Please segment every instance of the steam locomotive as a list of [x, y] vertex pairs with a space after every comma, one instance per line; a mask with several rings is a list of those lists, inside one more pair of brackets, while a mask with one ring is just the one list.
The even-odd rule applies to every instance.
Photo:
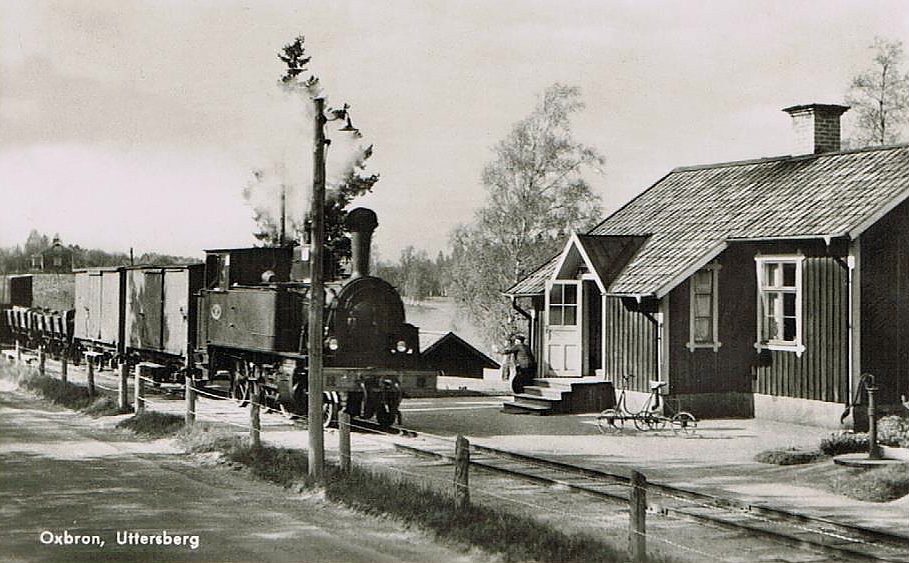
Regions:
[[[88, 354], [100, 362], [152, 362], [157, 380], [180, 379], [188, 372], [202, 385], [222, 380], [228, 382], [231, 395], [245, 405], [256, 391], [258, 400], [292, 414], [305, 414], [308, 407], [308, 315], [311, 289], [306, 248], [276, 247], [207, 250], [205, 264], [171, 267], [142, 266], [75, 270], [75, 309], [69, 316], [72, 320], [71, 341], [64, 346], [75, 359]], [[352, 243], [351, 276], [326, 283], [323, 330], [324, 421], [329, 422], [343, 406], [351, 415], [389, 425], [400, 417], [398, 406], [404, 394], [413, 389], [436, 387], [436, 371], [421, 368], [418, 328], [406, 322], [402, 298], [391, 284], [369, 274], [369, 252], [372, 234], [378, 223], [375, 213], [362, 207], [349, 212], [346, 224]], [[47, 334], [59, 343], [59, 334]]]

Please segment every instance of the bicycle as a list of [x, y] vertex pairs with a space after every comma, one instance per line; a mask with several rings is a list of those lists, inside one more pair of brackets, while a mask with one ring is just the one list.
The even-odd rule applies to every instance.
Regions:
[[[666, 386], [666, 382], [650, 381], [650, 394], [640, 410], [636, 411], [629, 410], [626, 403], [626, 396], [627, 382], [633, 377], [629, 375], [624, 375], [622, 388], [615, 407], [602, 411], [597, 418], [597, 424], [600, 431], [604, 433], [622, 432], [626, 420], [631, 420], [636, 428], [641, 431], [662, 430], [667, 422], [671, 424], [674, 434], [691, 435], [696, 432], [697, 420], [691, 413], [672, 408], [659, 391]], [[666, 410], [671, 411], [669, 415], [657, 411], [662, 407]], [[679, 398], [673, 399], [678, 404]]]

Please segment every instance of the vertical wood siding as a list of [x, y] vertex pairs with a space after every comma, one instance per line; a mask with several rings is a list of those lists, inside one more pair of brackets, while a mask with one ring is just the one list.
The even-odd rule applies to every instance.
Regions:
[[635, 379], [628, 385], [629, 389], [639, 391], [649, 391], [648, 380], [657, 378], [657, 366], [656, 361], [657, 329], [655, 324], [643, 314], [627, 310], [623, 305], [620, 298], [606, 297], [606, 317], [604, 321], [606, 332], [606, 346], [605, 371], [607, 379], [614, 381], [617, 388], [621, 388], [623, 375], [632, 375]]
[[861, 236], [861, 307], [862, 311], [861, 358], [862, 372], [873, 374], [880, 389], [878, 396], [881, 404], [896, 404], [901, 395], [909, 395], [909, 204], [903, 203]]
[[740, 392], [747, 393], [752, 392], [752, 376], [751, 367], [755, 356], [756, 312], [754, 248], [737, 245], [724, 252], [717, 260], [720, 266], [717, 283], [718, 297], [718, 320], [717, 337], [721, 345], [716, 351], [711, 348], [705, 348], [690, 350], [687, 346], [690, 336], [690, 283], [686, 280], [670, 293], [670, 344], [669, 393], [676, 394]]
[[[832, 402], [844, 401], [848, 375], [847, 270], [829, 255], [824, 243], [804, 241], [798, 244], [734, 244], [719, 257], [718, 337], [721, 345], [717, 351], [710, 349], [688, 350], [690, 304], [689, 285], [686, 281], [671, 293], [670, 392], [674, 394], [732, 392], [748, 392]], [[757, 284], [754, 258], [758, 254], [794, 254], [799, 252], [807, 256], [803, 265], [803, 343], [806, 349], [801, 357], [790, 351], [770, 351], [760, 363], [754, 345], [757, 339]]]
[[848, 275], [846, 269], [831, 257], [821, 256], [807, 256], [803, 265], [803, 280], [802, 327], [804, 352], [799, 358], [795, 352], [783, 351], [771, 351], [769, 365], [758, 367], [754, 390], [758, 393], [831, 402], [843, 402], [847, 393], [848, 324], [847, 285]]

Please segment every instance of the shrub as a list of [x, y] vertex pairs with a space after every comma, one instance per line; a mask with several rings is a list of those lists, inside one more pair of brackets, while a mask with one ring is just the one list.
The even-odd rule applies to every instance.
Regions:
[[177, 434], [177, 438], [182, 442], [187, 451], [194, 453], [227, 452], [244, 446], [246, 442], [245, 433], [241, 437], [238, 433], [205, 423], [196, 422], [192, 425], [184, 428]]
[[90, 405], [82, 410], [83, 413], [93, 416], [108, 416], [121, 414], [125, 414], [132, 412], [132, 408], [127, 406], [125, 409], [121, 410], [117, 401], [107, 396], [103, 396], [98, 398]]
[[867, 433], [860, 433], [841, 432], [834, 433], [821, 441], [820, 445], [820, 449], [825, 455], [832, 456], [849, 453], [854, 453], [867, 452], [869, 448], [869, 441]]
[[877, 434], [879, 442], [885, 445], [899, 447], [909, 447], [909, 419], [894, 415], [881, 418], [878, 422]]
[[226, 453], [228, 459], [249, 467], [253, 474], [258, 478], [285, 486], [289, 486], [294, 483], [302, 480], [306, 482], [308, 463], [308, 458], [306, 452], [302, 450], [265, 446], [254, 447], [249, 445], [242, 444], [231, 447]]
[[805, 464], [813, 462], [825, 457], [820, 451], [812, 450], [801, 450], [794, 448], [782, 449], [767, 450], [759, 453], [754, 457], [755, 462], [780, 465], [790, 465]]
[[179, 432], [184, 426], [184, 418], [180, 416], [152, 411], [148, 411], [133, 416], [118, 423], [117, 427], [131, 430], [135, 433], [155, 438], [167, 437], [172, 436]]

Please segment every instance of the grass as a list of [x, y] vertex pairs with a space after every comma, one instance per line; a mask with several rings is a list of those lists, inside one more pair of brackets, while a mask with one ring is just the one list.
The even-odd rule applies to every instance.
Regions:
[[[367, 513], [389, 515], [406, 523], [427, 529], [439, 539], [480, 546], [489, 551], [500, 553], [505, 561], [576, 562], [615, 562], [627, 560], [627, 555], [608, 544], [590, 537], [566, 534], [526, 516], [517, 515], [500, 509], [474, 504], [461, 511], [456, 510], [451, 497], [412, 483], [354, 467], [349, 474], [342, 474], [333, 466], [327, 466], [324, 484], [325, 498]], [[245, 465], [258, 478], [287, 487], [300, 484], [307, 488], [316, 488], [307, 475], [307, 458], [304, 451], [264, 446], [254, 448], [241, 441], [220, 436], [214, 439], [227, 445], [223, 452], [229, 460]], [[213, 443], [202, 438], [203, 445]]]
[[198, 422], [188, 427], [184, 426], [176, 435], [188, 452], [192, 453], [225, 452], [241, 447], [247, 442], [246, 433], [240, 433], [229, 431], [213, 424]]
[[853, 470], [846, 474], [835, 478], [832, 483], [832, 488], [834, 492], [859, 500], [873, 502], [887, 502], [901, 498], [909, 494], [909, 464], [901, 464], [865, 470]]
[[355, 467], [349, 475], [330, 474], [325, 486], [327, 498], [367, 511], [388, 514], [431, 530], [437, 537], [481, 546], [490, 551], [502, 553], [505, 561], [576, 562], [609, 561], [627, 561], [627, 555], [604, 543], [589, 537], [566, 534], [526, 516], [521, 516], [499, 509], [473, 504], [461, 511], [456, 510], [450, 497], [422, 487]]
[[122, 414], [126, 414], [132, 412], [132, 408], [128, 406], [124, 409], [120, 409], [119, 402], [107, 396], [102, 396], [96, 398], [92, 404], [82, 410], [83, 413], [93, 416], [109, 416]]
[[50, 377], [36, 374], [27, 374], [19, 378], [19, 386], [33, 392], [55, 404], [61, 405], [76, 410], [90, 408], [97, 398], [90, 395], [87, 388], [82, 386]]
[[780, 465], [795, 465], [811, 463], [827, 457], [822, 452], [814, 450], [801, 450], [794, 448], [788, 448], [786, 449], [773, 449], [764, 451], [759, 453], [754, 457], [754, 461], [761, 463]]
[[94, 416], [107, 416], [129, 413], [132, 409], [121, 410], [117, 401], [104, 394], [90, 395], [86, 387], [46, 375], [42, 375], [27, 368], [12, 366], [3, 370], [5, 374], [15, 379], [21, 388], [28, 390], [53, 403]]
[[141, 435], [153, 438], [158, 438], [171, 437], [176, 435], [184, 428], [184, 418], [176, 415], [151, 411], [146, 411], [123, 420], [118, 423], [116, 427], [130, 430]]

